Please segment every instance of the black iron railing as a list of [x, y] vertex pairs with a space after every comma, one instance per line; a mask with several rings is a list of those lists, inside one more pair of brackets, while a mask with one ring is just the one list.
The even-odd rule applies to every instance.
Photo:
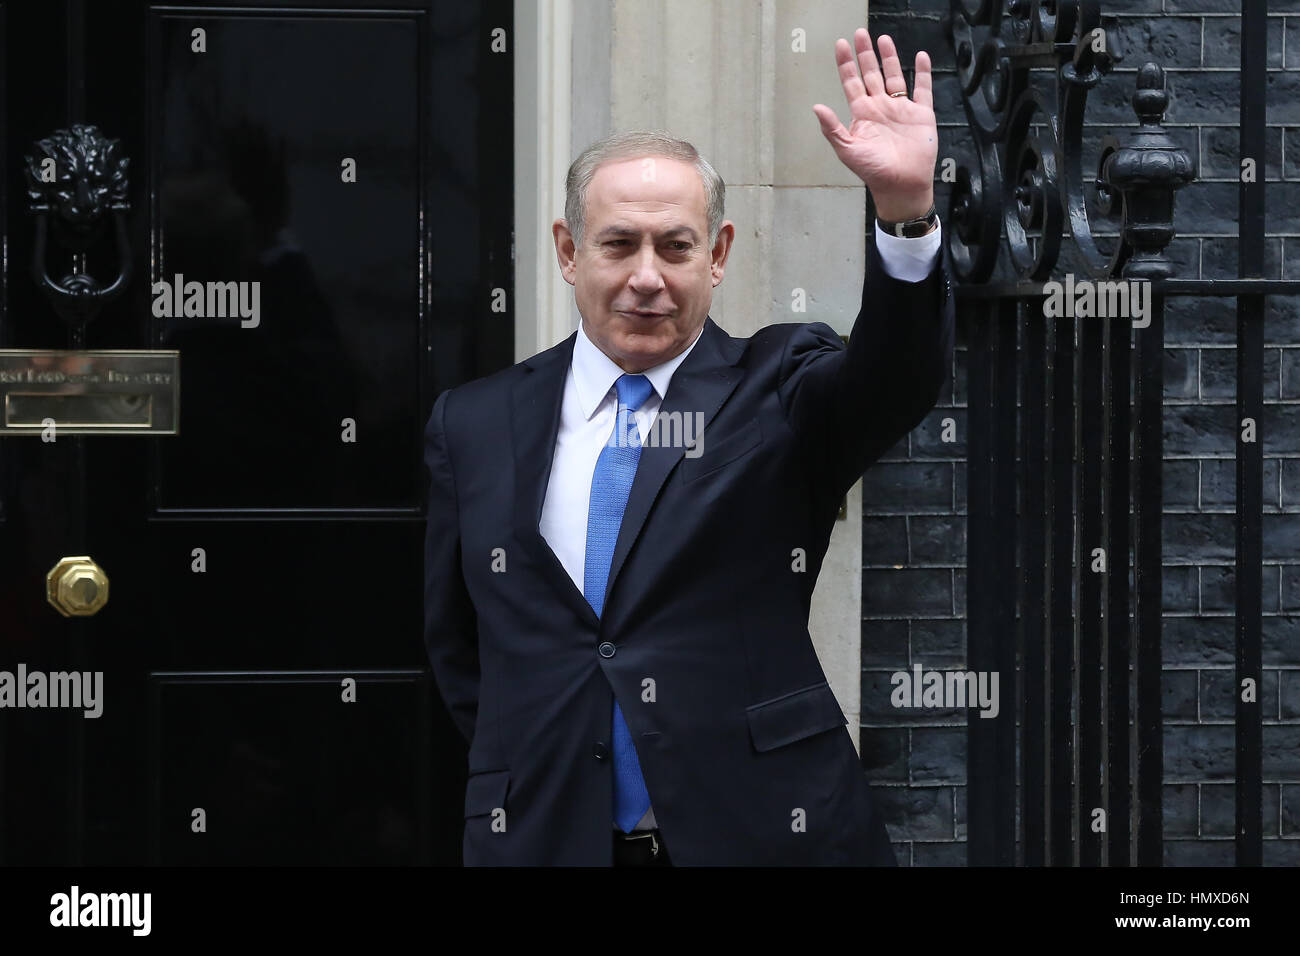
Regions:
[[[1163, 334], [1165, 300], [1172, 296], [1236, 296], [1238, 305], [1237, 423], [1260, 422], [1263, 409], [1263, 318], [1267, 295], [1300, 292], [1300, 282], [1263, 279], [1266, 10], [1264, 0], [1244, 0], [1241, 44], [1241, 156], [1259, 166], [1240, 186], [1239, 280], [1178, 278], [1165, 251], [1173, 236], [1174, 196], [1194, 175], [1191, 159], [1160, 126], [1168, 102], [1161, 67], [1150, 62], [1138, 69], [1132, 102], [1139, 125], [1101, 143], [1096, 168], [1085, 169], [1084, 115], [1089, 92], [1110, 74], [1114, 55], [1097, 0], [953, 0], [949, 34], [978, 165], [959, 168], [948, 211], [948, 243], [959, 277], [959, 309], [969, 331], [968, 668], [1017, 674], [1017, 701], [992, 720], [969, 714], [968, 857], [971, 865], [1158, 865], [1162, 864], [1161, 575]], [[1236, 445], [1236, 687], [1261, 677], [1262, 444], [1238, 433]], [[1236, 694], [1236, 864], [1261, 864], [1262, 711]], [[1064, 273], [1118, 304], [1122, 293], [1150, 293], [1146, 316], [1129, 303], [1102, 316], [1060, 314], [1057, 282]], [[1035, 81], [1050, 72], [1054, 95]]]

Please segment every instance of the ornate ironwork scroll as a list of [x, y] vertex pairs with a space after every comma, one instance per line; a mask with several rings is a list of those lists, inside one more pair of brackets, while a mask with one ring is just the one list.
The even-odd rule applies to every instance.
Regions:
[[[1173, 192], [1193, 179], [1192, 159], [1159, 126], [1168, 101], [1161, 68], [1151, 62], [1139, 69], [1133, 103], [1141, 126], [1122, 141], [1107, 139], [1096, 170], [1089, 177], [1084, 170], [1084, 117], [1089, 93], [1111, 69], [1115, 58], [1102, 24], [1098, 0], [1006, 0], [951, 0], [950, 38], [979, 169], [959, 167], [950, 200], [948, 242], [959, 277], [966, 283], [985, 283], [995, 274], [1004, 235], [1010, 264], [1019, 280], [1042, 281], [1049, 277], [1060, 256], [1063, 237], [1071, 237], [1093, 277], [1164, 278], [1172, 271], [1163, 251], [1173, 236]], [[1095, 239], [1090, 206], [1099, 216], [1118, 221], [1118, 239], [1108, 252]], [[1055, 77], [1055, 99], [1031, 85], [1031, 70], [1052, 67]]]

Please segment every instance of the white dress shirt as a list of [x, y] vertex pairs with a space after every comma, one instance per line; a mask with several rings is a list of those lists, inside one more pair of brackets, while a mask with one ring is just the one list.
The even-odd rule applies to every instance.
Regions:
[[[580, 322], [564, 387], [560, 420], [539, 530], [580, 592], [584, 591], [584, 578], [588, 510], [596, 460], [613, 431], [617, 405], [616, 379], [626, 373], [588, 338]], [[897, 279], [916, 283], [928, 275], [941, 244], [941, 227], [922, 237], [905, 239], [887, 234], [876, 225], [876, 241], [885, 272]], [[643, 445], [673, 376], [698, 341], [699, 331], [688, 347], [672, 359], [644, 371], [654, 389], [634, 414]], [[651, 807], [634, 828], [638, 830], [653, 829], [656, 825]], [[906, 321], [901, 315], [890, 319]]]

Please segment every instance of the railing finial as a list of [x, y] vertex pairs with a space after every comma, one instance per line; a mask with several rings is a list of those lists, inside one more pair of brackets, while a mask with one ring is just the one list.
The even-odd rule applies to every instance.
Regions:
[[1104, 151], [1101, 159], [1098, 183], [1109, 192], [1123, 197], [1122, 240], [1131, 252], [1124, 263], [1122, 272], [1127, 279], [1157, 279], [1171, 276], [1174, 268], [1164, 251], [1174, 236], [1173, 213], [1175, 192], [1194, 179], [1194, 171], [1191, 156], [1175, 142], [1160, 123], [1168, 104], [1163, 71], [1156, 63], [1146, 63], [1138, 72], [1132, 103], [1140, 122], [1139, 129], [1129, 132], [1123, 145]]

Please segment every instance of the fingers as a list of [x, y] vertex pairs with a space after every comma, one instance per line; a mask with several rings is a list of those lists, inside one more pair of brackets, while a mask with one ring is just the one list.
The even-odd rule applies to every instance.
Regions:
[[841, 80], [846, 100], [851, 109], [854, 102], [867, 95], [867, 91], [864, 87], [862, 79], [848, 43], [841, 37], [836, 43], [836, 57], [839, 75]]
[[[906, 92], [907, 88], [906, 81], [903, 74], [901, 62], [895, 45], [891, 37], [882, 34], [877, 39], [877, 44], [881, 57], [881, 65], [883, 69], [883, 89], [885, 93]], [[874, 55], [871, 59], [874, 65]], [[863, 35], [867, 31], [862, 30]]]
[[917, 103], [933, 109], [932, 77], [930, 60], [927, 52], [921, 51], [916, 54], [915, 61], [915, 66], [913, 100]]
[[[854, 34], [855, 57], [847, 41], [841, 38], [836, 41], [836, 61], [846, 99], [855, 118], [863, 107], [862, 98], [878, 96], [885, 97], [895, 94], [907, 94], [907, 84], [896, 45], [890, 36], [882, 34], [877, 38], [874, 50], [868, 30], [859, 27]], [[926, 51], [919, 51], [915, 59], [914, 101], [933, 110], [933, 84], [930, 59]]]
[[859, 28], [855, 33], [855, 42], [858, 53], [857, 58], [857, 68], [860, 68], [867, 92], [872, 95], [884, 94], [886, 90], [868, 32], [865, 28]]

